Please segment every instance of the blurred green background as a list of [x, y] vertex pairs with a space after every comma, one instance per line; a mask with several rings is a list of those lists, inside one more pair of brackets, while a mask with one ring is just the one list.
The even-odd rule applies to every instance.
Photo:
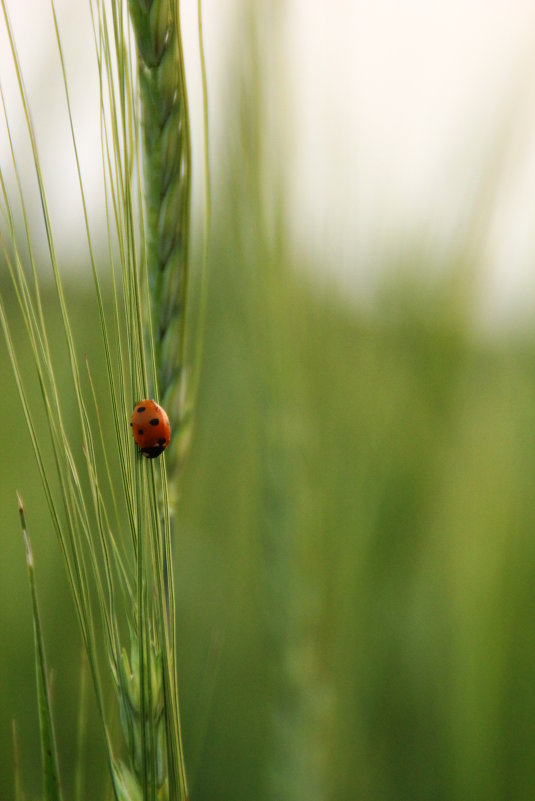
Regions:
[[[373, 299], [359, 305], [309, 277], [307, 258], [288, 245], [282, 199], [267, 210], [264, 192], [270, 167], [262, 159], [261, 100], [255, 94], [254, 69], [244, 71], [215, 188], [205, 355], [194, 443], [184, 476], [175, 552], [182, 715], [192, 801], [283, 799], [287, 801], [475, 801], [531, 799], [535, 780], [535, 507], [532, 486], [535, 469], [535, 330], [483, 339], [474, 335], [474, 297], [465, 289], [478, 266], [478, 254], [456, 242], [449, 261], [415, 244], [413, 255], [391, 260]], [[22, 492], [35, 551], [37, 578], [54, 689], [61, 766], [68, 798], [73, 794], [81, 644], [65, 578], [4, 346], [0, 348], [3, 401], [2, 458], [0, 462], [0, 799], [13, 797], [11, 719], [17, 721], [22, 769], [28, 800], [39, 795], [40, 767], [31, 613], [15, 490]], [[93, 291], [74, 279], [66, 287], [80, 355], [88, 352], [102, 405], [102, 422], [113, 443]], [[85, 753], [84, 799], [108, 798], [101, 735], [93, 710]], [[29, 382], [35, 381], [21, 326], [3, 268], [0, 280]], [[63, 346], [53, 290], [45, 289], [52, 345], [61, 369]], [[68, 401], [67, 360], [63, 358], [66, 406]]]

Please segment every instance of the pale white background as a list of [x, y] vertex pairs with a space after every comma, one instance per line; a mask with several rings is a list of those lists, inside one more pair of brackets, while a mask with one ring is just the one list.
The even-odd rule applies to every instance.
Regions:
[[[496, 325], [532, 318], [535, 306], [535, 3], [524, 0], [271, 0], [203, 0], [215, 157], [226, 86], [225, 60], [239, 44], [232, 36], [235, 20], [243, 6], [255, 11], [261, 5], [268, 59], [265, 77], [287, 191], [295, 247], [305, 248], [326, 273], [358, 298], [372, 287], [390, 253], [410, 253], [415, 242], [427, 242], [431, 253], [446, 253], [472, 224], [474, 205], [480, 218], [482, 266], [481, 316]], [[26, 76], [60, 247], [68, 263], [84, 245], [78, 194], [72, 166], [50, 9], [46, 0], [7, 0]], [[92, 223], [102, 222], [102, 193], [95, 114], [98, 100], [89, 12], [85, 0], [57, 0], [74, 105], [75, 120]], [[0, 26], [0, 79], [7, 95], [14, 135], [19, 144], [25, 180], [32, 181], [31, 159], [21, 143], [22, 128], [3, 22]], [[196, 0], [181, 0], [195, 119], [199, 120], [198, 54], [196, 36]], [[4, 166], [8, 157], [6, 137], [0, 126], [0, 163]]]

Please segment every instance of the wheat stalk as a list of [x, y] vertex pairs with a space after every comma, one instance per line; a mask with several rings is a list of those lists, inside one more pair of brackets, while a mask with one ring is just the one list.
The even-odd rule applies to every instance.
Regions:
[[[86, 206], [58, 23], [51, 3], [83, 207], [109, 385], [109, 399], [114, 419], [121, 483], [112, 473], [98, 411], [101, 404], [87, 364], [88, 393], [82, 381], [61, 274], [33, 124], [5, 0], [0, 0], [20, 89], [20, 96], [35, 164], [52, 271], [59, 301], [83, 450], [83, 461], [77, 462], [63, 424], [63, 401], [57, 386], [40, 291], [40, 284], [9, 118], [5, 118], [30, 259], [32, 287], [25, 271], [10, 198], [0, 169], [1, 208], [8, 236], [0, 232], [0, 245], [8, 266], [38, 375], [54, 460], [51, 467], [43, 454], [42, 437], [34, 421], [33, 399], [28, 396], [4, 305], [0, 297], [0, 319], [56, 534], [62, 551], [102, 723], [114, 793], [117, 801], [185, 801], [188, 796], [180, 727], [176, 662], [174, 586], [170, 563], [170, 504], [164, 460], [149, 462], [137, 454], [128, 429], [129, 409], [151, 390], [167, 409], [175, 434], [167, 459], [173, 473], [180, 459], [180, 433], [184, 425], [183, 388], [191, 167], [188, 113], [178, 7], [168, 0], [130, 0], [129, 9], [137, 47], [138, 104], [125, 3], [112, 0], [110, 8], [101, 0], [90, 0], [101, 89], [102, 161], [105, 176], [110, 264], [113, 292], [113, 336], [106, 318]], [[126, 749], [112, 741], [101, 675], [107, 667], [115, 684]], [[140, 162], [138, 126], [142, 127], [144, 178], [142, 194], [138, 166]], [[51, 468], [56, 470], [59, 488], [56, 493], [48, 476]], [[118, 246], [119, 270], [115, 262], [114, 242]]]
[[[153, 363], [153, 393], [167, 410], [173, 432], [173, 439], [166, 455], [169, 472], [174, 475], [178, 464], [180, 435], [183, 422], [182, 389], [184, 377], [185, 309], [187, 282], [190, 187], [190, 153], [188, 112], [178, 12], [178, 7], [166, 0], [130, 0], [129, 9], [136, 40], [140, 115], [143, 134], [144, 198], [147, 249], [146, 254], [150, 306], [148, 339]], [[155, 798], [161, 801], [170, 797], [168, 767], [175, 767], [175, 783], [183, 796], [188, 795], [179, 732], [173, 745], [166, 729], [166, 697], [162, 676], [159, 635], [148, 614], [148, 628], [131, 633], [131, 659], [123, 651], [117, 686], [123, 729], [128, 747], [130, 764], [120, 763], [115, 767], [115, 782], [121, 800]], [[162, 540], [162, 569], [168, 626], [172, 604], [169, 597], [166, 551]], [[138, 614], [144, 606], [143, 593], [142, 558], [138, 552]], [[143, 692], [144, 683], [148, 690], [146, 699]]]

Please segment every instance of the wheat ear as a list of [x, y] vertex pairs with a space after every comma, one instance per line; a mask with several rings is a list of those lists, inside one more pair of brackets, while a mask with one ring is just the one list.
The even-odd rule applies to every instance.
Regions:
[[183, 427], [185, 307], [187, 289], [191, 167], [191, 152], [188, 109], [180, 29], [179, 4], [170, 0], [128, 0], [137, 46], [140, 110], [143, 130], [147, 264], [154, 348], [155, 392], [168, 413], [174, 436], [167, 455], [168, 470], [172, 476], [180, 456], [180, 437]]

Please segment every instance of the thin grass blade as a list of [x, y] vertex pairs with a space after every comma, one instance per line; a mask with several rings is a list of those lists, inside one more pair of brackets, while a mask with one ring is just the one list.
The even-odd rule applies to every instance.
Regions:
[[19, 754], [18, 734], [15, 721], [13, 719], [12, 724], [13, 754], [13, 763], [14, 785], [14, 801], [24, 801], [24, 795], [22, 785], [20, 765]]
[[75, 786], [75, 792], [74, 797], [75, 801], [82, 801], [85, 775], [86, 761], [87, 721], [88, 721], [88, 669], [86, 652], [82, 649], [80, 668], [80, 683], [78, 709], [77, 742], [76, 755]]
[[38, 695], [43, 778], [43, 801], [62, 801], [62, 797], [56, 741], [52, 716], [50, 690], [47, 671], [45, 650], [39, 611], [32, 548], [26, 525], [23, 503], [19, 495], [19, 511], [26, 552], [26, 558], [32, 601], [32, 609], [34, 626], [35, 656]]

